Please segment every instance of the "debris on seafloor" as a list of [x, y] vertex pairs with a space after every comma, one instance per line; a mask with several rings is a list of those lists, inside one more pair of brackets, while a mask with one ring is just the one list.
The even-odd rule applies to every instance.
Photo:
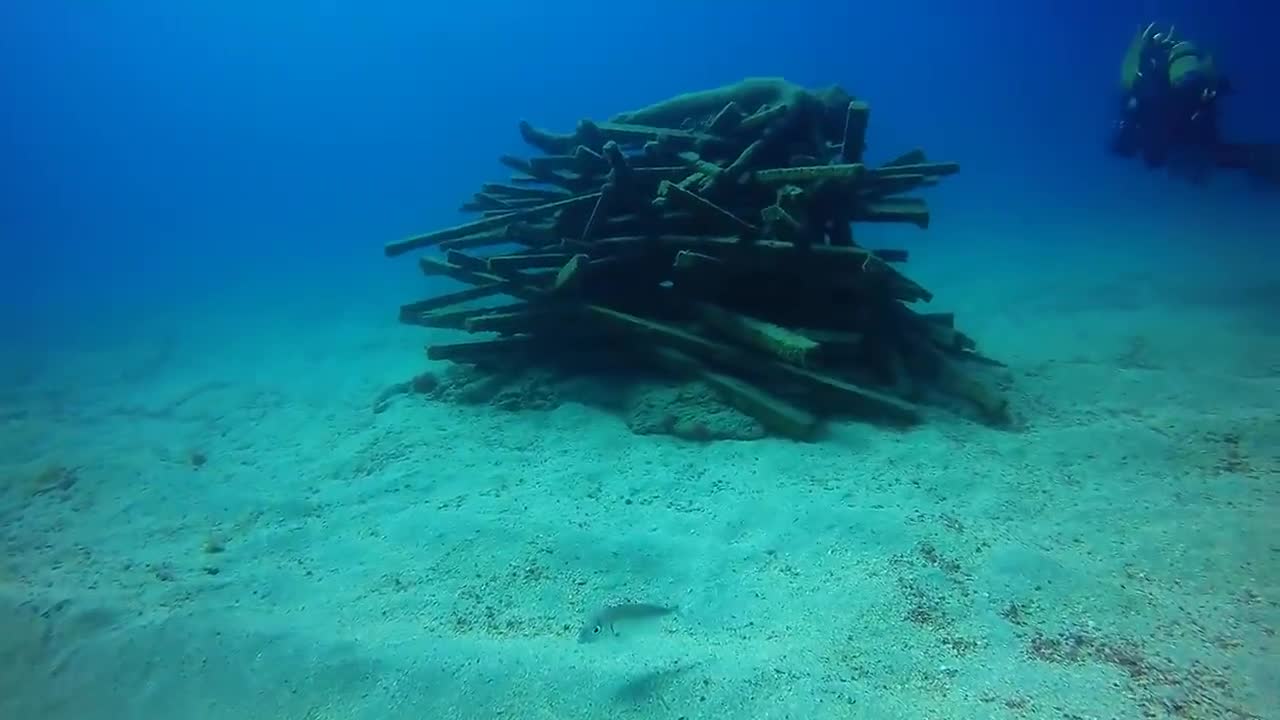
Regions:
[[870, 108], [837, 87], [813, 91], [777, 78], [752, 78], [732, 85], [683, 95], [600, 122], [583, 119], [572, 133], [554, 133], [520, 122], [520, 135], [540, 156], [500, 158], [515, 174], [506, 182], [485, 183], [463, 207], [479, 219], [387, 244], [387, 256], [432, 249], [418, 261], [424, 274], [449, 277], [470, 287], [401, 306], [402, 323], [486, 334], [483, 339], [428, 346], [428, 358], [469, 365], [505, 378], [524, 368], [551, 368], [570, 375], [593, 368], [655, 370], [703, 385], [772, 434], [801, 439], [816, 438], [823, 418], [849, 416], [896, 425], [919, 424], [927, 406], [947, 405], [991, 426], [1011, 423], [1009, 405], [989, 375], [1000, 364], [977, 353], [974, 340], [957, 329], [951, 313], [918, 311], [911, 306], [932, 300], [931, 293], [898, 270], [907, 251], [867, 248], [856, 242], [853, 223], [906, 223], [927, 229], [931, 217], [923, 199], [903, 194], [927, 188], [959, 170], [955, 162], [932, 162], [918, 148], [877, 166], [863, 159]]

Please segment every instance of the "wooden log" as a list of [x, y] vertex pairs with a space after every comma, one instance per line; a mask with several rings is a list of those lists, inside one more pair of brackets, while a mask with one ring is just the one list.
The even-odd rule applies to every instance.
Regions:
[[602, 155], [594, 150], [583, 145], [578, 145], [568, 154], [552, 154], [530, 158], [527, 162], [536, 174], [566, 172], [584, 177], [599, 176], [608, 171], [608, 165]]
[[810, 338], [773, 323], [731, 311], [709, 303], [694, 303], [693, 308], [696, 317], [724, 335], [746, 346], [755, 348], [784, 362], [801, 367], [812, 367], [820, 363], [821, 345]]
[[926, 153], [921, 149], [917, 148], [909, 151], [893, 159], [881, 166], [883, 168], [899, 168], [903, 166], [923, 164], [927, 162]]
[[464, 321], [464, 329], [470, 332], [496, 332], [504, 335], [523, 334], [544, 334], [555, 326], [563, 324], [566, 314], [562, 308], [552, 307], [531, 307], [525, 306], [473, 315]]
[[915, 317], [924, 322], [949, 328], [955, 328], [955, 318], [954, 313], [946, 312], [938, 312], [934, 313], [915, 313]]
[[640, 143], [650, 140], [655, 140], [681, 146], [690, 147], [697, 143], [725, 143], [723, 139], [704, 133], [626, 123], [602, 122], [596, 124], [604, 138], [622, 143]]
[[946, 362], [940, 381], [949, 392], [970, 402], [976, 407], [984, 421], [995, 426], [1006, 426], [1012, 421], [1008, 399], [971, 375], [963, 372], [953, 362]]
[[507, 200], [482, 192], [478, 192], [473, 195], [473, 199], [461, 207], [461, 210], [465, 212], [477, 212], [485, 210], [497, 210], [510, 211], [512, 206]]
[[471, 234], [441, 241], [436, 245], [442, 249], [463, 249], [505, 244], [511, 242], [508, 231], [509, 225], [484, 229]]
[[536, 188], [524, 186], [493, 183], [483, 183], [480, 192], [509, 201], [514, 200], [549, 202], [570, 198], [570, 193], [559, 189]]
[[812, 95], [802, 87], [776, 77], [751, 77], [732, 84], [690, 92], [666, 99], [646, 107], [619, 114], [610, 119], [615, 121], [676, 127], [690, 118], [712, 117], [729, 102], [734, 102], [747, 111], [763, 106], [814, 99]]
[[856, 209], [853, 215], [854, 221], [909, 223], [924, 229], [928, 229], [930, 217], [928, 208], [924, 201], [918, 198], [886, 198], [865, 203]]
[[761, 212], [761, 217], [767, 232], [779, 240], [799, 247], [806, 248], [813, 245], [814, 235], [779, 205], [775, 204], [764, 208]]
[[643, 187], [656, 187], [663, 181], [677, 181], [688, 175], [687, 167], [674, 165], [661, 165], [646, 167], [632, 167], [631, 178], [634, 184]]
[[[801, 253], [790, 243], [776, 240], [762, 239], [744, 244], [736, 237], [664, 235], [655, 239], [644, 238], [645, 242], [655, 242], [673, 251], [690, 250], [712, 255], [732, 263], [765, 271], [810, 274], [812, 279], [842, 279], [847, 282], [856, 282], [858, 273], [872, 271], [884, 273], [890, 287], [897, 298], [908, 302], [932, 300], [933, 294], [879, 258], [876, 251], [860, 247], [815, 245]], [[631, 244], [639, 239], [630, 237], [601, 239], [593, 245], [606, 252], [613, 241]]]
[[761, 151], [767, 144], [762, 140], [756, 140], [746, 147], [730, 165], [726, 167], [721, 176], [723, 182], [739, 183], [747, 176], [750, 171], [754, 170], [758, 160], [763, 155]]
[[650, 351], [660, 364], [679, 374], [691, 376], [703, 381], [719, 394], [726, 402], [759, 422], [767, 430], [778, 435], [802, 441], [812, 440], [817, 434], [819, 422], [815, 415], [777, 397], [761, 388], [738, 378], [709, 369], [693, 358], [669, 347], [655, 347]]
[[547, 273], [535, 268], [527, 272], [506, 269], [498, 270], [490, 267], [486, 259], [465, 254], [459, 251], [452, 250], [445, 253], [446, 265], [463, 269], [472, 273], [481, 273], [494, 277], [500, 278], [521, 286], [546, 290], [547, 284], [553, 280], [555, 273], [554, 268]]
[[559, 238], [551, 226], [533, 224], [516, 221], [504, 226], [490, 229], [475, 234], [438, 242], [437, 247], [442, 250], [455, 250], [472, 249], [507, 244], [520, 244], [529, 247], [543, 247], [557, 243]]
[[572, 255], [566, 253], [552, 252], [550, 253], [529, 253], [504, 255], [489, 257], [486, 261], [489, 271], [501, 275], [511, 271], [562, 266]]
[[840, 157], [843, 164], [854, 164], [861, 163], [865, 145], [865, 137], [869, 119], [869, 105], [863, 101], [850, 101], [847, 107]]
[[528, 162], [535, 176], [560, 173], [581, 178], [602, 177], [608, 170], [608, 166], [600, 155], [580, 145], [573, 155], [549, 155], [530, 158]]
[[706, 128], [710, 134], [721, 136], [727, 136], [735, 131], [746, 116], [736, 101], [730, 100], [724, 106], [712, 119]]
[[908, 368], [903, 356], [896, 345], [879, 337], [875, 342], [870, 342], [865, 345], [861, 364], [865, 370], [869, 370], [877, 379], [879, 384], [888, 388], [888, 392], [897, 397], [914, 400], [917, 392], [916, 378]]
[[406, 314], [402, 313], [400, 321], [405, 324], [427, 327], [466, 330], [468, 321], [475, 317], [497, 313], [512, 312], [527, 306], [523, 301], [499, 306], [448, 311], [434, 311]]
[[588, 266], [589, 257], [584, 254], [576, 254], [565, 262], [556, 275], [552, 288], [553, 292], [559, 294], [568, 294], [577, 291], [583, 285]]
[[539, 341], [532, 336], [513, 336], [488, 340], [478, 340], [428, 346], [426, 350], [428, 359], [468, 363], [481, 363], [494, 360], [509, 360], [512, 353], [525, 353]]
[[973, 339], [952, 327], [931, 323], [925, 323], [920, 330], [939, 348], [953, 354], [976, 349], [976, 344]]
[[920, 410], [910, 403], [856, 384], [811, 370], [764, 358], [728, 345], [711, 341], [681, 328], [642, 318], [598, 305], [588, 305], [583, 308], [588, 317], [629, 336], [642, 344], [656, 341], [676, 348], [712, 362], [752, 374], [770, 375], [800, 382], [820, 393], [826, 394], [837, 404], [869, 416], [900, 424], [914, 424], [921, 420]]
[[930, 323], [917, 328], [905, 328], [900, 338], [908, 350], [931, 367], [934, 382], [943, 392], [969, 402], [984, 422], [996, 426], [1006, 425], [1011, 421], [1008, 400], [985, 383], [963, 371], [953, 357], [953, 353], [940, 348], [933, 341], [929, 334], [935, 330], [947, 330], [943, 325]]
[[752, 175], [752, 179], [766, 185], [795, 183], [814, 182], [821, 180], [833, 180], [856, 181], [868, 172], [864, 165], [856, 163], [855, 164], [825, 165], [798, 167], [777, 168], [755, 171]]
[[742, 120], [739, 125], [739, 134], [754, 134], [763, 132], [767, 129], [778, 124], [792, 112], [791, 107], [784, 103], [764, 105], [757, 111]]
[[533, 284], [533, 280], [526, 278], [514, 278], [496, 275], [486, 272], [466, 268], [431, 257], [421, 257], [419, 261], [419, 267], [424, 274], [446, 276], [463, 283], [478, 285], [493, 283], [504, 283], [504, 294], [524, 300], [536, 300], [546, 297], [546, 291]]
[[697, 193], [707, 194], [711, 192], [723, 172], [722, 168], [717, 164], [703, 160], [696, 152], [684, 152], [679, 154], [680, 158], [685, 161], [692, 172], [677, 184], [681, 188]]
[[610, 140], [603, 145], [602, 156], [606, 161], [609, 172], [609, 184], [622, 191], [630, 190], [634, 182], [634, 172], [629, 161], [616, 141]]
[[933, 177], [952, 175], [960, 171], [959, 164], [954, 162], [943, 162], [931, 163], [924, 162], [920, 163], [885, 166], [868, 170], [867, 175], [871, 178], [881, 178], [891, 176], [907, 174], [918, 174]]
[[[668, 209], [657, 213], [651, 211], [659, 209], [650, 204], [649, 208], [641, 208], [641, 212], [630, 213], [613, 216], [602, 223], [595, 238], [607, 238], [623, 236], [642, 236], [651, 237], [663, 234], [700, 234], [707, 231], [707, 222], [701, 215], [688, 211]], [[715, 228], [714, 232], [721, 233], [726, 232], [723, 228]]]
[[543, 201], [523, 201], [517, 200], [507, 201], [508, 205], [502, 208], [482, 207], [482, 203], [473, 200], [465, 203], [459, 207], [460, 212], [471, 213], [482, 213], [486, 217], [512, 211], [534, 207]]
[[[828, 267], [854, 270], [861, 269], [868, 264], [868, 260], [878, 261], [874, 251], [860, 247], [843, 247], [816, 245], [810, 248], [807, 255], [799, 254], [791, 243], [772, 239], [760, 239], [748, 245], [744, 245], [734, 236], [723, 236], [663, 235], [651, 240], [674, 251], [689, 250], [702, 252], [726, 259], [742, 260], [758, 255], [767, 266], [788, 258], [809, 262], [810, 257], [817, 258]], [[606, 249], [615, 242], [627, 245], [645, 238], [621, 237], [600, 239], [594, 244], [602, 249]]]
[[668, 200], [674, 203], [680, 208], [699, 214], [719, 227], [746, 237], [753, 237], [759, 234], [759, 228], [725, 209], [669, 181], [663, 180], [658, 189], [659, 200]]
[[909, 257], [909, 251], [902, 249], [874, 249], [870, 251], [879, 259], [887, 263], [904, 263], [908, 261]]
[[909, 303], [918, 301], [929, 302], [933, 300], [933, 294], [917, 283], [887, 264], [882, 263], [878, 268], [890, 274], [887, 285], [891, 292], [891, 296], [905, 303]]
[[[509, 183], [514, 186], [521, 187], [529, 187], [548, 184], [544, 180], [534, 177], [527, 176], [527, 174], [512, 174], [509, 179]], [[574, 194], [566, 190], [561, 190], [568, 195]]]
[[532, 180], [523, 180], [519, 177], [512, 176], [512, 183], [522, 183], [533, 182], [556, 186], [574, 193], [582, 192], [591, 180], [576, 174], [550, 170], [542, 166], [536, 166], [529, 160], [509, 155], [503, 155], [498, 158], [501, 164], [524, 175], [531, 176]]
[[486, 298], [503, 293], [505, 283], [499, 282], [478, 285], [473, 287], [407, 304], [401, 306], [400, 311], [401, 316], [418, 314], [438, 309]]
[[557, 133], [544, 130], [535, 127], [529, 122], [523, 119], [518, 122], [518, 130], [524, 142], [547, 154], [567, 153], [574, 145], [582, 143], [582, 139], [578, 137], [579, 133]]
[[832, 363], [842, 360], [847, 360], [860, 356], [864, 347], [865, 337], [862, 333], [847, 331], [816, 328], [800, 328], [795, 331], [819, 344], [824, 361]]
[[387, 244], [384, 249], [386, 256], [396, 256], [417, 249], [434, 246], [444, 241], [468, 236], [507, 225], [517, 220], [529, 220], [539, 218], [569, 207], [595, 202], [601, 196], [598, 191], [547, 203], [499, 217], [485, 218], [468, 223], [412, 237]]
[[684, 147], [690, 147], [699, 142], [708, 143], [724, 142], [722, 139], [705, 133], [625, 122], [597, 122], [583, 119], [573, 133], [568, 134], [554, 133], [536, 128], [526, 121], [520, 121], [519, 130], [524, 141], [550, 155], [569, 152], [574, 145], [582, 145], [593, 149], [601, 147], [604, 142], [611, 140], [627, 145], [639, 145], [654, 140]]
[[635, 254], [643, 254], [648, 248], [659, 247], [657, 238], [643, 235], [617, 235], [598, 238], [588, 243], [577, 243], [578, 251], [589, 255], [594, 258], [622, 253]]
[[882, 175], [873, 177], [864, 182], [858, 184], [855, 191], [862, 197], [873, 198], [896, 194], [913, 190], [926, 185], [929, 179], [926, 175], [921, 174], [903, 173], [904, 174]]

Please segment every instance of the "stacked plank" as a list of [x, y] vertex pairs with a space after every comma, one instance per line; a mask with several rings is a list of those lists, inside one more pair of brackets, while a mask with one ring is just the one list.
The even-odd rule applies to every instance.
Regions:
[[926, 229], [930, 215], [924, 200], [903, 194], [930, 186], [959, 169], [954, 162], [931, 162], [917, 149], [876, 167], [862, 161], [870, 107], [837, 88], [811, 91], [779, 79], [761, 78], [678, 97], [601, 122], [582, 120], [572, 133], [558, 134], [520, 123], [521, 136], [541, 154], [528, 158], [505, 156], [500, 161], [515, 173], [508, 182], [484, 184], [462, 208], [479, 216], [474, 221], [389, 243], [388, 257], [431, 247], [439, 252], [418, 259], [423, 273], [450, 277], [470, 287], [402, 306], [401, 322], [487, 334], [483, 339], [427, 347], [428, 357], [487, 367], [567, 366], [582, 355], [612, 356], [706, 382], [731, 403], [779, 435], [814, 438], [822, 417], [835, 414], [906, 425], [922, 421], [922, 404], [949, 397], [992, 425], [1007, 422], [1007, 402], [970, 371], [988, 363], [947, 313], [918, 313], [910, 305], [931, 300], [931, 293], [894, 267], [907, 259], [906, 251], [867, 249], [855, 241], [851, 223], [909, 223]]

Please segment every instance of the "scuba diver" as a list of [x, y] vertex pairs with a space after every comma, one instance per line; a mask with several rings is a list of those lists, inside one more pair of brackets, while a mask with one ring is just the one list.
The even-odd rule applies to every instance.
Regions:
[[1122, 106], [1111, 140], [1111, 151], [1123, 157], [1141, 156], [1148, 167], [1163, 167], [1171, 160], [1188, 161], [1206, 170], [1211, 167], [1246, 169], [1259, 179], [1280, 182], [1280, 146], [1222, 142], [1219, 135], [1218, 118], [1219, 100], [1232, 92], [1231, 84], [1217, 69], [1213, 57], [1186, 40], [1175, 40], [1172, 26], [1167, 32], [1158, 31], [1153, 23], [1140, 30], [1131, 43], [1121, 68]]

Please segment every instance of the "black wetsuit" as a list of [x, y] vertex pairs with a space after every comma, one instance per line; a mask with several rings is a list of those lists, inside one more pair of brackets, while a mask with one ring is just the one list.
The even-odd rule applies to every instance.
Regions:
[[1161, 46], [1153, 45], [1144, 50], [1141, 65], [1142, 71], [1121, 101], [1121, 119], [1117, 122], [1111, 143], [1112, 151], [1129, 158], [1140, 153], [1148, 167], [1164, 166], [1172, 152], [1183, 149], [1211, 157], [1220, 143], [1217, 114], [1217, 91], [1195, 83], [1183, 88], [1173, 87], [1168, 80], [1168, 54]]

